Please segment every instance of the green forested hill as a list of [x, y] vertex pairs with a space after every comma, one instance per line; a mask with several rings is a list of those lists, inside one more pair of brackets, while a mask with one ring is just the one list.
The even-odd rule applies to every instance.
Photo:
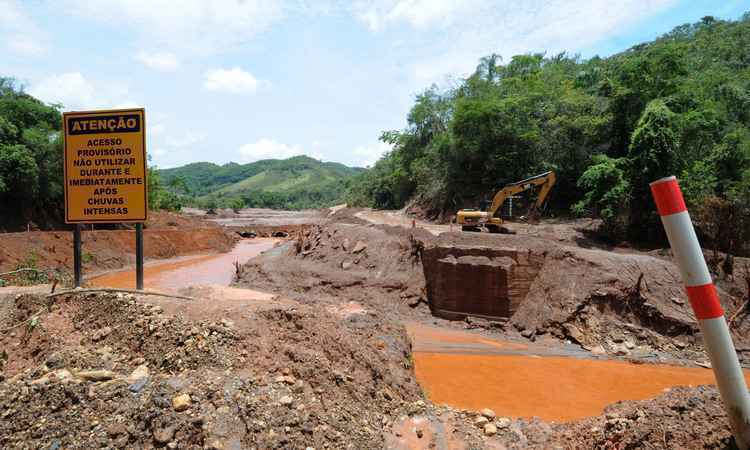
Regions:
[[558, 174], [558, 183], [552, 193], [551, 207], [559, 212], [603, 217], [603, 231], [613, 238], [625, 237], [641, 242], [660, 238], [661, 228], [650, 196], [648, 182], [672, 173], [679, 177], [689, 205], [707, 239], [725, 250], [747, 252], [750, 229], [750, 14], [738, 21], [722, 21], [707, 16], [698, 23], [683, 25], [652, 42], [644, 43], [610, 57], [585, 60], [564, 53], [556, 55], [526, 54], [504, 61], [495, 54], [482, 59], [474, 74], [449, 89], [429, 88], [417, 97], [404, 130], [384, 132], [381, 139], [395, 148], [353, 183], [347, 198], [354, 204], [397, 209], [413, 198], [434, 216], [450, 217], [458, 208], [472, 205], [504, 184], [553, 168]]
[[283, 160], [265, 160], [243, 165], [232, 163], [220, 166], [215, 164], [202, 162], [171, 169], [160, 170], [159, 174], [165, 184], [176, 193], [185, 196], [187, 202], [209, 207], [216, 206], [230, 207], [235, 206], [286, 208], [296, 209], [327, 206], [343, 201], [343, 196], [348, 186], [348, 181], [352, 176], [362, 173], [363, 169], [351, 168], [339, 163], [323, 162], [304, 156], [298, 156]]

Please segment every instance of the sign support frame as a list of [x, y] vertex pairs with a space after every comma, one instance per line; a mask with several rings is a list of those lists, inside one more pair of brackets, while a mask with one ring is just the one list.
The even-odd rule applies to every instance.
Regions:
[[74, 288], [80, 288], [82, 283], [82, 263], [81, 240], [81, 229], [80, 224], [75, 224], [73, 232], [74, 234], [73, 244], [74, 274]]
[[[82, 224], [91, 223], [93, 228], [94, 222], [105, 223], [135, 223], [136, 245], [136, 290], [144, 290], [144, 253], [143, 224], [148, 218], [148, 167], [146, 149], [146, 120], [144, 107], [123, 109], [88, 111], [73, 111], [63, 113], [64, 160], [65, 200], [65, 221], [73, 225], [73, 248], [74, 282], [75, 288], [80, 288], [82, 284]], [[141, 195], [142, 214], [128, 213], [128, 208], [124, 208], [124, 217], [111, 217], [116, 213], [109, 213], [109, 217], [99, 218], [82, 218], [78, 209], [72, 215], [73, 207], [80, 208], [81, 204], [79, 200], [73, 202], [70, 197], [69, 177], [75, 172], [71, 168], [77, 166], [76, 160], [69, 168], [69, 145], [76, 145], [76, 139], [80, 140], [80, 135], [119, 135], [116, 143], [111, 143], [109, 138], [90, 139], [88, 146], [113, 147], [110, 152], [114, 153], [114, 146], [124, 143], [123, 147], [129, 144], [123, 133], [137, 133], [135, 144], [131, 139], [130, 144], [140, 148], [141, 165], [142, 191], [131, 195]], [[111, 158], [109, 164], [120, 164], [123, 158]], [[90, 198], [88, 205], [96, 206], [102, 203], [91, 203]], [[130, 175], [130, 169], [125, 169], [125, 175]], [[110, 176], [109, 172], [96, 175]], [[81, 176], [92, 176], [84, 173], [81, 169]], [[114, 193], [105, 195], [117, 195], [117, 188]], [[121, 197], [119, 205], [124, 204]], [[87, 166], [91, 166], [91, 160], [89, 160]], [[95, 166], [101, 166], [98, 161]], [[114, 206], [118, 203], [108, 203]], [[126, 151], [131, 152], [129, 146]], [[108, 156], [105, 152], [101, 156]]]
[[137, 223], [136, 226], [136, 286], [137, 290], [144, 290], [144, 262], [143, 231], [143, 223]]

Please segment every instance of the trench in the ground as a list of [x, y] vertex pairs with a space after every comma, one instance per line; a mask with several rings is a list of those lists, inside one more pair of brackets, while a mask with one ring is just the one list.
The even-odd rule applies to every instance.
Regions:
[[[144, 288], [175, 292], [190, 286], [203, 285], [215, 285], [228, 286], [232, 282], [235, 270], [234, 266], [235, 262], [243, 264], [250, 259], [273, 247], [279, 240], [268, 238], [258, 238], [252, 239], [240, 240], [230, 252], [218, 254], [200, 254], [147, 263], [144, 267]], [[136, 282], [136, 274], [133, 268], [112, 272], [91, 278], [88, 283], [97, 287], [135, 288]]]

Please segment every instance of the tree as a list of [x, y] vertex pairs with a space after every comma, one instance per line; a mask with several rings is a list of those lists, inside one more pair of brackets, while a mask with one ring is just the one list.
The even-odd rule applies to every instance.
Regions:
[[629, 210], [630, 200], [630, 185], [628, 181], [628, 162], [626, 158], [615, 159], [604, 155], [595, 155], [593, 159], [593, 164], [587, 168], [577, 183], [578, 188], [585, 193], [584, 198], [575, 204], [572, 209], [573, 213], [580, 216], [593, 214], [599, 216], [603, 222], [602, 231], [610, 238], [619, 239], [624, 237], [626, 227], [625, 218]]
[[651, 182], [666, 176], [672, 175], [674, 159], [678, 149], [678, 140], [674, 128], [674, 115], [662, 100], [653, 100], [646, 107], [633, 134], [628, 154], [630, 162], [630, 183], [632, 204], [639, 206], [630, 210], [628, 229], [629, 236], [636, 240], [651, 240], [656, 237], [655, 230], [661, 231], [658, 225], [658, 218], [649, 186]]

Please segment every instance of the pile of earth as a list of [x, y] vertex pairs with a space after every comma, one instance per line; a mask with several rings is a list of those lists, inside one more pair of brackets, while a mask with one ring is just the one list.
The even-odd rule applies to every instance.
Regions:
[[497, 416], [493, 410], [470, 411], [430, 405], [402, 418], [396, 435], [389, 440], [389, 448], [473, 448], [506, 449], [725, 449], [736, 448], [717, 388], [711, 386], [673, 388], [651, 400], [618, 402], [607, 407], [603, 414], [573, 422], [559, 423], [544, 422], [538, 419], [515, 419]]
[[[534, 273], [519, 295], [522, 299], [506, 323], [529, 339], [547, 335], [576, 342], [595, 353], [643, 358], [705, 361], [700, 333], [683, 287], [678, 269], [672, 262], [668, 251], [647, 253], [615, 252], [593, 248], [581, 248], [531, 236], [466, 233], [443, 233], [426, 246], [422, 261], [429, 271], [435, 257], [447, 252], [461, 254], [470, 251], [491, 256], [499, 250], [513, 250], [524, 258], [516, 258], [515, 270], [525, 269]], [[719, 296], [725, 311], [735, 311], [741, 302], [741, 288], [725, 280], [718, 285]], [[749, 343], [747, 334], [739, 326], [735, 331], [735, 340], [741, 350]], [[465, 286], [469, 293], [472, 286]]]
[[317, 225], [300, 232], [294, 239], [248, 262], [245, 266], [238, 285], [285, 295], [301, 302], [316, 305], [339, 306], [343, 303], [353, 303], [361, 305], [365, 308], [396, 318], [411, 317], [415, 315], [429, 316], [427, 308], [418, 308], [416, 313], [411, 309], [426, 303], [423, 272], [420, 258], [423, 241], [431, 238], [432, 234], [420, 229], [412, 230], [394, 226], [380, 225], [357, 225], [349, 222], [357, 221], [348, 216], [346, 221], [333, 220], [325, 225]]
[[81, 294], [53, 297], [30, 293], [0, 300], [0, 326], [4, 331], [0, 337], [0, 448], [149, 448], [165, 446], [169, 448], [383, 448], [386, 430], [422, 396], [411, 369], [409, 344], [403, 327], [371, 312], [341, 317], [300, 305], [260, 310], [243, 317], [241, 322], [215, 317], [198, 320], [166, 314], [164, 308], [128, 294]]
[[[684, 291], [677, 267], [672, 262], [668, 251], [642, 252], [580, 247], [568, 242], [527, 235], [496, 235], [485, 233], [448, 232], [435, 236], [423, 229], [371, 224], [357, 217], [351, 208], [334, 213], [325, 224], [314, 226], [297, 234], [296, 239], [249, 262], [238, 284], [288, 296], [307, 303], [341, 305], [352, 301], [374, 310], [399, 318], [432, 320], [428, 308], [414, 307], [435, 300], [425, 273], [433, 270], [435, 259], [445, 254], [467, 252], [490, 255], [511, 250], [527, 261], [528, 282], [518, 293], [521, 300], [502, 326], [470, 317], [468, 327], [484, 326], [491, 332], [519, 334], [531, 340], [546, 336], [575, 342], [596, 354], [605, 354], [643, 360], [705, 363], [700, 333]], [[737, 310], [745, 294], [738, 275], [737, 281], [723, 280], [718, 284], [720, 298], [727, 313]], [[733, 330], [741, 358], [750, 357], [750, 332], [750, 320], [739, 320]], [[456, 280], [458, 292], [467, 292], [467, 299], [476, 288], [469, 277]], [[741, 273], [739, 260], [735, 265], [735, 274]]]
[[[72, 267], [73, 249], [73, 233], [68, 231], [34, 231], [26, 233], [0, 233], [0, 272], [12, 271], [20, 266], [52, 271], [69, 272]], [[206, 225], [202, 227], [183, 227], [147, 228], [144, 232], [144, 256], [148, 259], [161, 259], [198, 253], [227, 252], [234, 246], [238, 237], [214, 225]], [[109, 269], [116, 269], [135, 263], [135, 232], [130, 230], [92, 230], [87, 229], [82, 232], [82, 249], [84, 272], [89, 273]]]

